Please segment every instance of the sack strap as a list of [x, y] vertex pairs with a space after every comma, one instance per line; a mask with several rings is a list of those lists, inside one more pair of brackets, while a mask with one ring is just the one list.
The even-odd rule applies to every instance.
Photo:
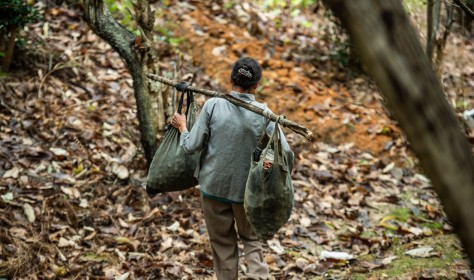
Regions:
[[180, 98], [178, 105], [177, 112], [180, 114], [182, 114], [182, 109], [184, 101], [184, 96], [186, 93], [187, 98], [187, 102], [186, 115], [188, 115], [189, 110], [190, 106], [194, 101], [194, 97], [192, 92], [190, 91], [185, 91], [187, 92], [182, 92]]
[[[177, 111], [180, 115], [182, 113], [182, 109], [184, 101], [184, 94], [188, 95], [187, 96], [187, 104], [186, 115], [188, 115], [189, 110], [190, 106], [194, 101], [194, 96], [192, 91], [188, 90], [189, 86], [186, 82], [182, 81], [178, 83], [175, 86], [176, 89], [181, 92], [181, 96], [179, 102]], [[194, 81], [194, 76], [193, 75], [193, 79]], [[192, 83], [193, 81], [191, 81], [191, 85]]]
[[273, 144], [274, 156], [274, 164], [279, 164], [284, 171], [288, 171], [288, 168], [286, 162], [282, 145], [282, 136], [280, 132], [280, 124], [279, 126], [280, 120], [285, 117], [283, 116], [279, 116], [276, 121], [275, 123], [275, 127], [269, 142], [267, 146], [267, 150], [271, 144]]
[[[267, 145], [269, 138], [268, 140], [268, 135], [266, 133], [267, 128], [269, 123], [270, 123], [270, 119], [267, 119], [263, 127], [260, 138], [259, 139], [257, 146], [262, 148], [263, 149]], [[261, 144], [263, 145], [260, 145]]]
[[184, 94], [186, 93], [182, 92], [180, 98], [178, 105], [177, 112], [180, 114], [182, 114], [182, 110], [184, 98]]
[[253, 161], [258, 162], [260, 159], [261, 154], [267, 145], [269, 141], [269, 138], [266, 132], [270, 119], [267, 119], [263, 127], [261, 135], [259, 139], [256, 147], [253, 153]]

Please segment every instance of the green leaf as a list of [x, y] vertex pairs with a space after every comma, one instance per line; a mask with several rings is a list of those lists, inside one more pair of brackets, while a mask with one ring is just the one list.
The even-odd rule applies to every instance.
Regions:
[[185, 38], [169, 38], [168, 40], [170, 44], [174, 45], [178, 45], [185, 40], [183, 39]]
[[89, 252], [79, 258], [84, 261], [100, 262], [107, 261], [110, 259], [108, 257], [100, 255], [94, 254], [96, 253]]
[[313, 23], [305, 20], [302, 25], [303, 25], [304, 28], [311, 28], [313, 25]]

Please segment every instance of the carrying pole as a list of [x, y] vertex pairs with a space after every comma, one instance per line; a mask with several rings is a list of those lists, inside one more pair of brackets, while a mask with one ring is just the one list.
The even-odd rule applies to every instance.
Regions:
[[[207, 96], [216, 97], [222, 98], [227, 100], [234, 105], [242, 107], [248, 110], [263, 116], [275, 122], [280, 116], [273, 113], [268, 110], [266, 110], [242, 101], [239, 99], [227, 94], [220, 93], [220, 92], [203, 89], [191, 86], [186, 87], [186, 91], [190, 91], [196, 93], [202, 94]], [[315, 137], [312, 131], [301, 125], [282, 117], [279, 121], [279, 124], [290, 129], [296, 133], [301, 135], [305, 137], [308, 141], [314, 141]], [[147, 77], [152, 80], [159, 82], [175, 87], [179, 82], [168, 79], [154, 74], [147, 74]]]

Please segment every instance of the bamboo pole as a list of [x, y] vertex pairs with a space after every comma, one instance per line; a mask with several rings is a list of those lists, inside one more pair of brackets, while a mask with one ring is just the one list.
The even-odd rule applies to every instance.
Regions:
[[[280, 116], [273, 113], [269, 111], [244, 102], [230, 95], [221, 93], [220, 92], [203, 89], [191, 86], [187, 86], [186, 90], [196, 93], [203, 94], [207, 96], [222, 98], [227, 100], [231, 103], [235, 105], [239, 106], [263, 116], [273, 121], [277, 121]], [[285, 118], [281, 118], [279, 124], [290, 129], [296, 133], [301, 135], [310, 141], [314, 141], [315, 138], [313, 132], [301, 125], [289, 120]], [[149, 79], [163, 83], [174, 87], [179, 83], [176, 81], [170, 80], [160, 76], [153, 74], [146, 74]]]

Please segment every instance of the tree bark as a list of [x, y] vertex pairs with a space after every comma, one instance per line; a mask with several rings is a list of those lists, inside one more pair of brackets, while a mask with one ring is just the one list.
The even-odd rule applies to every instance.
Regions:
[[11, 26], [6, 34], [8, 38], [7, 42], [6, 43], [6, 47], [5, 54], [2, 65], [2, 69], [4, 72], [8, 72], [10, 68], [10, 66], [13, 56], [15, 45], [15, 41], [16, 37], [17, 29], [15, 26]]
[[435, 45], [436, 35], [438, 31], [439, 24], [440, 10], [441, 6], [440, 4], [441, 0], [427, 0], [427, 33], [426, 52], [431, 61], [433, 60], [433, 53]]
[[431, 66], [430, 62], [424, 52], [414, 29], [410, 24], [400, 0], [362, 0], [358, 1], [324, 0], [347, 29], [365, 65], [386, 98], [419, 159], [424, 170], [438, 194], [450, 221], [461, 240], [470, 259], [474, 264], [474, 159], [470, 146], [461, 130], [454, 113], [447, 101], [439, 81]]
[[454, 0], [454, 1], [469, 17], [474, 18], [474, 10], [467, 4], [460, 0]]
[[156, 150], [158, 146], [156, 136], [158, 131], [165, 127], [165, 119], [162, 92], [161, 88], [149, 82], [145, 73], [157, 73], [158, 71], [152, 38], [152, 32], [154, 17], [146, 0], [140, 1], [134, 6], [137, 13], [137, 22], [143, 35], [136, 36], [122, 26], [115, 20], [102, 0], [84, 0], [85, 14], [85, 19], [92, 30], [109, 44], [121, 57], [124, 61], [133, 79], [133, 86], [137, 109], [141, 138], [141, 142], [148, 165], [150, 165]]
[[436, 39], [436, 54], [434, 62], [435, 71], [436, 71], [438, 78], [440, 78], [442, 74], [443, 70], [443, 64], [445, 48], [447, 43], [449, 34], [450, 34], [452, 25], [454, 22], [453, 16], [454, 12], [454, 8], [451, 4], [445, 3], [446, 14], [446, 20], [444, 24], [444, 29], [443, 34]]
[[[221, 93], [220, 92], [197, 88], [188, 85], [187, 90], [198, 93], [213, 97], [217, 97], [222, 98], [227, 100], [231, 103], [266, 117], [273, 121], [277, 120], [279, 116], [275, 114], [258, 107], [242, 101], [230, 95]], [[303, 136], [310, 141], [314, 141], [314, 136], [313, 132], [303, 126], [293, 122], [285, 118], [280, 120], [280, 124], [285, 127], [286, 127]], [[167, 79], [166, 78], [151, 74], [146, 75], [151, 79], [174, 87], [178, 82]]]
[[[474, 6], [472, 1], [468, 4], [461, 0], [454, 0], [454, 3], [458, 5], [459, 6], [460, 13], [459, 20], [458, 18], [459, 23], [461, 23], [465, 31], [471, 32], [472, 30], [472, 23], [474, 20]], [[465, 15], [461, 13], [464, 13], [468, 16], [463, 16]]]

